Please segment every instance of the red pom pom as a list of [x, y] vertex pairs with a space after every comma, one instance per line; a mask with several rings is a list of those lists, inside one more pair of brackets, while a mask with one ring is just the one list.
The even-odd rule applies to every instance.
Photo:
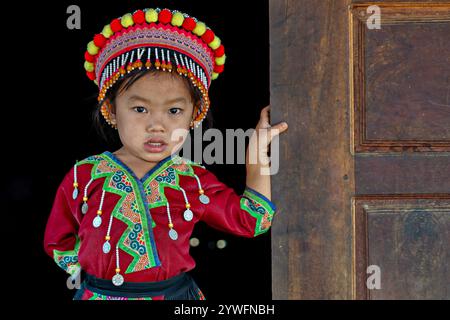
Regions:
[[94, 57], [90, 54], [89, 53], [87, 50], [84, 55], [85, 60], [89, 62], [94, 62]]
[[208, 44], [214, 40], [215, 35], [212, 30], [208, 29], [202, 36], [202, 40]]
[[145, 21], [145, 13], [141, 10], [137, 10], [133, 15], [133, 19], [136, 24], [143, 24]]
[[106, 38], [101, 34], [96, 34], [93, 39], [94, 43], [97, 47], [101, 48], [105, 45], [106, 41]]
[[215, 50], [214, 51], [214, 55], [215, 57], [219, 57], [223, 56], [225, 52], [224, 51], [224, 47], [225, 46], [221, 45]]
[[118, 19], [113, 20], [110, 25], [111, 29], [114, 33], [118, 32], [123, 29], [123, 27], [121, 23], [121, 19], [118, 18]]
[[90, 80], [93, 80], [91, 81], [95, 80], [96, 76], [95, 78], [95, 73], [93, 72], [86, 72], [86, 74]]
[[194, 19], [190, 17], [188, 17], [184, 19], [182, 26], [185, 30], [190, 31], [191, 31], [196, 28], [196, 23]]
[[172, 14], [170, 10], [166, 9], [160, 11], [158, 18], [160, 23], [166, 24], [170, 22], [172, 18]]
[[222, 73], [224, 70], [224, 65], [216, 65], [214, 68], [214, 72], [218, 73]]

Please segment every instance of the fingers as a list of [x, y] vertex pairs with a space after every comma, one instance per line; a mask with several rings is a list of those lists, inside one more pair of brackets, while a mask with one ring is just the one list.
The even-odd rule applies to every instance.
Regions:
[[260, 115], [260, 119], [259, 123], [261, 128], [269, 128], [270, 126], [270, 116], [269, 112], [270, 110], [270, 106], [265, 106], [261, 111]]
[[286, 131], [288, 129], [288, 125], [286, 122], [282, 122], [273, 126], [269, 129], [270, 131], [270, 140], [274, 139], [272, 138], [276, 136], [277, 136], [282, 133]]
[[271, 138], [284, 132], [288, 129], [288, 125], [286, 122], [282, 122], [276, 125], [272, 126], [270, 124], [270, 105], [268, 105], [261, 110], [259, 125], [258, 127], [262, 129], [266, 129], [270, 130], [270, 135], [269, 135]]

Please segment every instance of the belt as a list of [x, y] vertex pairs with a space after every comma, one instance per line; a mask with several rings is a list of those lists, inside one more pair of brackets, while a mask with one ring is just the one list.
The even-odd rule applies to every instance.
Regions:
[[115, 286], [110, 280], [98, 278], [92, 275], [85, 273], [85, 279], [83, 283], [84, 288], [102, 295], [133, 298], [146, 297], [153, 297], [163, 295], [166, 300], [177, 300], [192, 299], [191, 294], [197, 288], [198, 288], [191, 276], [186, 273], [182, 273], [166, 280], [155, 282], [125, 282], [120, 286]]

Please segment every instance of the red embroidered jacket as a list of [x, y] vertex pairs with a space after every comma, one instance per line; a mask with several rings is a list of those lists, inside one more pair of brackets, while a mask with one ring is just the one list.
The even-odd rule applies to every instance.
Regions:
[[247, 187], [241, 197], [234, 190], [220, 182], [214, 175], [199, 164], [178, 156], [169, 156], [159, 163], [141, 179], [137, 178], [129, 168], [110, 152], [105, 152], [99, 155], [92, 156], [76, 164], [65, 177], [58, 189], [45, 232], [44, 246], [47, 253], [55, 260], [58, 265], [72, 275], [77, 273], [81, 269], [98, 278], [110, 279], [119, 272], [127, 282], [152, 281], [161, 281], [195, 268], [195, 262], [189, 254], [189, 240], [195, 223], [200, 220], [217, 229], [240, 236], [253, 237], [265, 232], [270, 228], [275, 209], [274, 204], [261, 194]]

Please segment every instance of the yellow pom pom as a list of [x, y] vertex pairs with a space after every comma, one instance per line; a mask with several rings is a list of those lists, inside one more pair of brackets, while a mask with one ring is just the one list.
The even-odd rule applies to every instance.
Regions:
[[157, 22], [158, 20], [158, 15], [157, 11], [153, 9], [150, 9], [146, 11], [145, 16], [146, 20], [148, 23]]
[[127, 28], [134, 25], [134, 21], [132, 15], [129, 13], [122, 16], [121, 21], [122, 26], [125, 28]]
[[214, 80], [216, 80], [218, 78], [219, 74], [214, 72], [213, 73], [211, 79]]
[[218, 57], [215, 59], [216, 65], [224, 65], [225, 63], [226, 57], [225, 53], [223, 56], [219, 57]]
[[202, 36], [206, 31], [206, 25], [202, 22], [197, 22], [196, 26], [193, 30], [192, 32], [198, 36]]
[[98, 53], [99, 49], [94, 43], [93, 41], [90, 41], [87, 46], [87, 51], [92, 55], [96, 55]]
[[109, 38], [114, 34], [109, 24], [107, 25], [105, 25], [101, 33], [104, 37], [108, 39]]
[[210, 47], [214, 50], [215, 50], [221, 45], [221, 41], [219, 37], [215, 36], [213, 41], [207, 45], [209, 45], [209, 47]]
[[92, 72], [94, 70], [94, 66], [93, 63], [86, 61], [85, 60], [84, 66], [85, 70], [89, 72]]
[[181, 27], [184, 21], [184, 17], [182, 13], [178, 12], [177, 12], [173, 14], [171, 22], [172, 25], [174, 26]]

